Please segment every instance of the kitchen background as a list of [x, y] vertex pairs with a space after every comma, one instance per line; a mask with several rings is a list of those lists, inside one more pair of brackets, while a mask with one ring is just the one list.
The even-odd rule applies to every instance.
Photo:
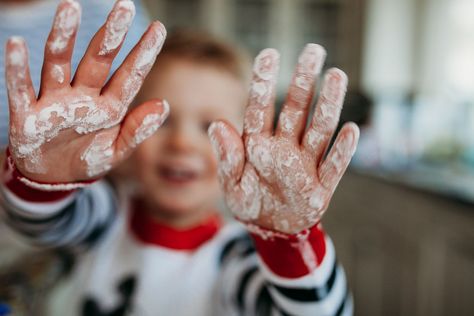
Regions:
[[[308, 41], [324, 45], [328, 52], [326, 67], [336, 66], [346, 71], [351, 81], [343, 115], [343, 121], [356, 121], [362, 129], [360, 145], [349, 171], [342, 181], [323, 221], [327, 231], [334, 240], [338, 256], [346, 270], [355, 301], [355, 315], [367, 316], [416, 315], [472, 315], [474, 310], [474, 139], [474, 1], [469, 0], [141, 0], [151, 18], [158, 18], [170, 29], [182, 27], [205, 30], [248, 49], [253, 56], [266, 47], [278, 48], [282, 56], [279, 90], [280, 105], [283, 100], [299, 52]], [[14, 297], [17, 305], [24, 306], [25, 315], [40, 314], [41, 306], [61, 269], [67, 269], [68, 259], [10, 252], [0, 239], [0, 297]], [[36, 268], [23, 269], [22, 265]]]

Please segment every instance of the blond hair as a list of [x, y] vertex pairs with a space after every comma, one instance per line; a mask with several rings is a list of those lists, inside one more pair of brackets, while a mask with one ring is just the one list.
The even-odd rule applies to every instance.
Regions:
[[218, 39], [204, 32], [198, 32], [184, 29], [180, 29], [172, 32], [168, 35], [157, 61], [158, 62], [168, 57], [182, 59], [204, 65], [215, 67], [232, 75], [244, 83], [248, 83], [250, 72], [250, 60], [247, 54], [241, 49]]

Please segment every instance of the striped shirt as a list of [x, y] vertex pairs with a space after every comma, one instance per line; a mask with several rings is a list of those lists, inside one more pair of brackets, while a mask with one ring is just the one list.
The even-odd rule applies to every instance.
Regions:
[[[221, 225], [216, 217], [188, 230], [181, 231], [156, 223], [130, 201], [128, 193], [119, 194], [103, 181], [95, 183], [87, 188], [60, 195], [30, 189], [18, 180], [10, 178], [0, 189], [4, 209], [1, 214], [4, 221], [19, 236], [38, 247], [67, 249], [73, 253], [76, 263], [72, 273], [55, 292], [49, 305], [48, 315], [166, 315], [184, 316], [233, 315], [352, 315], [352, 304], [343, 269], [337, 262], [334, 247], [319, 225], [312, 228], [305, 239], [265, 238], [258, 234], [249, 233], [239, 224]], [[314, 257], [318, 265], [310, 269], [306, 263], [308, 257]]]
[[[6, 40], [13, 35], [21, 36], [26, 40], [29, 51], [30, 72], [36, 93], [38, 93], [45, 43], [50, 31], [58, 0], [37, 0], [31, 3], [16, 5], [0, 3], [0, 55], [2, 59], [0, 63], [0, 149], [8, 144], [8, 103], [4, 71], [5, 64], [3, 59]], [[87, 48], [92, 37], [104, 22], [115, 0], [81, 0], [82, 20], [78, 33], [72, 59], [72, 69], [75, 70]], [[146, 29], [148, 21], [139, 0], [134, 0], [137, 14], [121, 50], [113, 64], [112, 72], [118, 67]]]

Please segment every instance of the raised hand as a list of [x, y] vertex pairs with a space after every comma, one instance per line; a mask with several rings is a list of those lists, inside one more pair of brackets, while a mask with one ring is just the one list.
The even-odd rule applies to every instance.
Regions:
[[345, 124], [328, 154], [325, 156], [331, 139], [337, 126], [347, 86], [347, 77], [341, 70], [331, 69], [326, 73], [317, 105], [310, 126], [306, 129], [306, 123], [315, 86], [315, 79], [320, 73], [325, 57], [325, 51], [321, 46], [309, 43], [301, 54], [275, 131], [273, 131], [275, 88], [279, 62], [278, 52], [272, 49], [263, 50], [257, 57], [255, 61], [249, 100], [245, 114], [243, 137], [229, 123], [222, 121], [213, 122], [208, 131], [219, 161], [219, 176], [228, 206], [239, 220], [266, 228], [286, 233], [297, 233], [316, 224], [326, 210], [337, 185], [348, 165], [357, 145], [359, 134], [358, 127], [352, 123]]
[[126, 114], [128, 108], [153, 64], [166, 36], [165, 27], [159, 22], [153, 22], [113, 76], [106, 82], [112, 63], [122, 44], [135, 13], [133, 2], [129, 0], [120, 0], [116, 2], [105, 23], [94, 36], [71, 82], [71, 58], [81, 14], [80, 4], [73, 0], [62, 0], [58, 6], [51, 31], [46, 42], [40, 92], [36, 99], [29, 72], [27, 47], [23, 39], [14, 37], [6, 43], [6, 74], [10, 113], [10, 151], [17, 167], [24, 175], [34, 181], [50, 183], [63, 183], [87, 180], [102, 174], [127, 157], [136, 145], [154, 133], [167, 116], [169, 110], [166, 102], [155, 100], [146, 102]]

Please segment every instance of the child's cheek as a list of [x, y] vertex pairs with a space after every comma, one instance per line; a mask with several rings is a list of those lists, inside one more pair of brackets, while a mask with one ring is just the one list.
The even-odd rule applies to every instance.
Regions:
[[135, 155], [135, 160], [139, 169], [145, 170], [153, 164], [156, 159], [156, 152], [155, 148], [157, 147], [155, 138], [157, 136], [155, 135], [146, 140], [138, 146]]

